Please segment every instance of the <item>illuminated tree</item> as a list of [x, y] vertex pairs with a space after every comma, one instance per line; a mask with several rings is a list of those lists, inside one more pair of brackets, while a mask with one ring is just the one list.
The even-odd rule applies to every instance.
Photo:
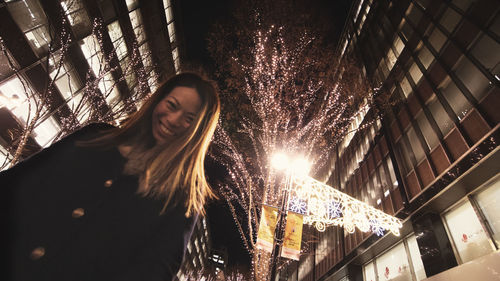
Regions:
[[[335, 148], [350, 132], [348, 126], [356, 116], [373, 108], [371, 121], [367, 121], [357, 130], [361, 130], [375, 121], [379, 112], [374, 107], [376, 91], [372, 89], [353, 59], [338, 57], [333, 46], [325, 41], [325, 23], [312, 18], [311, 14], [296, 13], [307, 6], [292, 5], [285, 1], [243, 2], [230, 20], [231, 24], [217, 24], [209, 38], [209, 48], [217, 66], [217, 77], [220, 83], [223, 103], [222, 125], [214, 139], [217, 149], [214, 154], [220, 162], [224, 163], [229, 173], [229, 181], [219, 187], [220, 193], [227, 203], [241, 236], [242, 242], [252, 259], [252, 275], [249, 279], [265, 280], [270, 279], [269, 254], [256, 249], [256, 236], [261, 204], [279, 206], [283, 191], [280, 184], [280, 176], [271, 169], [269, 162], [274, 153], [284, 151], [307, 158], [312, 165], [311, 175], [320, 180], [328, 180], [331, 167], [328, 162]], [[313, 241], [313, 236], [305, 239]]]
[[[15, 75], [16, 86], [12, 97], [0, 96], [0, 103], [7, 108], [23, 107], [24, 111], [23, 126], [12, 129], [8, 132], [13, 140], [12, 144], [6, 148], [9, 155], [4, 162], [0, 164], [1, 169], [14, 165], [24, 156], [29, 148], [29, 140], [38, 126], [52, 116], [58, 115], [60, 131], [51, 143], [87, 124], [95, 122], [104, 122], [116, 124], [133, 112], [150, 91], [148, 84], [148, 74], [152, 72], [153, 65], [144, 63], [143, 59], [151, 54], [141, 54], [135, 43], [127, 48], [123, 39], [115, 41], [112, 50], [104, 53], [105, 45], [103, 34], [108, 31], [100, 19], [93, 19], [91, 35], [86, 37], [80, 42], [76, 42], [70, 28], [79, 20], [71, 17], [70, 13], [82, 7], [80, 1], [69, 0], [60, 2], [59, 11], [60, 17], [55, 21], [57, 26], [51, 21], [47, 21], [45, 36], [43, 41], [45, 53], [42, 60], [46, 75], [42, 80], [42, 89], [31, 86], [28, 78], [9, 53], [3, 39], [0, 36], [0, 51], [7, 60], [8, 66]], [[80, 43], [81, 49], [89, 66], [84, 82], [76, 81], [75, 77], [67, 74], [71, 66], [70, 60], [71, 48]], [[136, 79], [138, 83], [137, 89], [126, 96], [121, 95], [118, 90], [118, 84], [124, 81], [128, 83], [132, 79]], [[56, 89], [61, 87], [68, 90], [70, 97], [60, 97]], [[126, 64], [113, 63], [125, 55], [127, 56]], [[77, 88], [79, 83], [83, 85], [82, 89]], [[44, 19], [46, 15], [38, 15]]]

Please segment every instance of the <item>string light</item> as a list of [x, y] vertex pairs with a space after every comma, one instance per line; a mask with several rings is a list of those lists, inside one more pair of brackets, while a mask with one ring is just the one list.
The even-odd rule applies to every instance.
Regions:
[[292, 175], [290, 184], [286, 186], [287, 190], [291, 196], [288, 205], [288, 209], [294, 211], [299, 209], [304, 216], [304, 224], [314, 225], [318, 231], [323, 231], [330, 225], [343, 226], [346, 231], [353, 233], [356, 227], [360, 230], [364, 232], [372, 231], [378, 235], [383, 235], [384, 231], [388, 231], [399, 237], [402, 224], [400, 220], [366, 204], [326, 184], [320, 182], [308, 176], [300, 176]]

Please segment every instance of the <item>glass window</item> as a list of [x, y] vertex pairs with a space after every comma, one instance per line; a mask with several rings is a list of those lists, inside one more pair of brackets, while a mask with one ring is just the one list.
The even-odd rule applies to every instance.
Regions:
[[390, 181], [392, 182], [393, 189], [394, 188], [398, 187], [399, 183], [398, 182], [394, 171], [394, 167], [391, 159], [388, 155], [386, 158], [386, 162], [387, 168], [389, 172], [390, 177]]
[[453, 122], [450, 118], [445, 110], [442, 105], [434, 96], [430, 103], [429, 101], [428, 107], [443, 135], [445, 135], [454, 127], [454, 123]]
[[404, 44], [400, 38], [401, 37], [397, 36], [396, 37], [393, 43], [395, 49], [397, 54], [398, 54], [398, 57], [402, 52], [403, 50], [405, 45]]
[[121, 61], [126, 55], [127, 57], [127, 49], [125, 41], [118, 21], [114, 21], [114, 22], [108, 25], [107, 27], [110, 38], [113, 43], [113, 46], [117, 55], [119, 61]]
[[108, 22], [113, 19], [116, 18], [116, 13], [115, 13], [113, 5], [112, 0], [98, 0], [99, 7], [101, 11], [103, 18], [105, 22]]
[[430, 150], [432, 150], [439, 142], [438, 138], [436, 134], [432, 128], [424, 112], [421, 112], [417, 117], [417, 122], [422, 133], [425, 139]]
[[410, 127], [407, 133], [409, 142], [413, 150], [417, 163], [425, 157], [425, 154], [420, 143], [420, 141], [415, 132], [413, 128]]
[[384, 196], [388, 196], [389, 193], [388, 192], [390, 184], [390, 179], [389, 182], [386, 176], [385, 171], [382, 164], [378, 167], [378, 171], [380, 178], [382, 189], [384, 193]]
[[426, 70], [430, 66], [434, 59], [434, 57], [427, 47], [425, 46], [423, 46], [418, 55], [418, 57], [420, 61]]
[[12, 17], [21, 30], [25, 35], [29, 43], [37, 55], [44, 55], [48, 49], [48, 44], [51, 40], [46, 17], [44, 12], [38, 0], [23, 0], [9, 3], [8, 2], [7, 8], [12, 16]]
[[174, 63], [174, 67], [175, 67], [177, 74], [180, 70], [180, 64], [178, 50], [176, 46], [172, 51], [172, 55]]
[[445, 35], [437, 28], [434, 28], [429, 38], [429, 41], [433, 48], [439, 53], [447, 39]]
[[130, 11], [131, 11], [137, 7], [138, 5], [138, 4], [137, 0], [126, 0], [127, 9]]
[[413, 164], [411, 161], [409, 156], [411, 151], [408, 146], [408, 142], [403, 140], [406, 138], [404, 137], [403, 136], [397, 144], [397, 150], [399, 153], [403, 161], [402, 161], [404, 173], [402, 174], [406, 175], [413, 168]]
[[401, 87], [403, 91], [405, 97], [408, 97], [412, 91], [411, 85], [410, 84], [406, 77], [404, 77], [401, 82]]
[[500, 245], [500, 176], [497, 176], [494, 181], [488, 184], [477, 194], [475, 198], [491, 229], [493, 233], [493, 236], [498, 248]]
[[452, 33], [455, 28], [460, 20], [460, 15], [455, 11], [451, 8], [448, 8], [446, 12], [443, 15], [440, 21], [441, 24], [448, 32]]
[[419, 281], [426, 278], [427, 277], [425, 271], [421, 258], [421, 257], [418, 245], [416, 239], [415, 235], [411, 235], [407, 240], [409, 253], [410, 253], [410, 256], [415, 274], [416, 280]]
[[461, 263], [464, 263], [475, 259], [489, 253], [493, 252], [493, 248], [489, 243], [487, 236], [478, 219], [469, 201], [466, 201], [443, 215], [444, 219], [447, 225], [451, 239], [453, 242]]
[[172, 22], [168, 24], [167, 27], [168, 32], [169, 36], [169, 41], [170, 39], [171, 44], [173, 44], [175, 40], [175, 30], [174, 23]]
[[412, 4], [410, 4], [410, 6], [407, 11], [406, 14], [407, 17], [409, 21], [413, 23], [414, 26], [416, 26], [419, 22], [422, 17], [422, 13], [421, 10], [414, 5]]
[[417, 65], [416, 63], [413, 63], [409, 70], [409, 72], [416, 86], [420, 80], [421, 79], [423, 75], [421, 71]]
[[43, 147], [49, 146], [60, 131], [60, 127], [55, 118], [51, 116], [45, 117], [46, 112], [45, 108], [40, 108], [40, 100], [30, 88], [26, 81], [22, 81], [16, 77], [5, 82], [0, 85], [0, 106], [4, 106], [14, 114], [24, 125], [31, 122], [35, 111], [39, 109], [42, 113], [40, 119], [36, 120], [36, 124], [32, 134], [39, 145]]
[[78, 38], [82, 36], [91, 30], [91, 25], [90, 20], [86, 11], [80, 0], [61, 0], [61, 5], [75, 34]]
[[167, 23], [169, 23], [173, 21], [173, 16], [172, 9], [171, 5], [170, 0], [163, 0], [163, 5], [165, 9], [166, 19], [167, 19]]
[[378, 278], [378, 280], [393, 280], [404, 281], [402, 280], [412, 281], [411, 270], [408, 261], [408, 259], [403, 242], [399, 244], [387, 252], [376, 259], [376, 263]]
[[373, 262], [371, 262], [369, 263], [363, 267], [364, 279], [362, 280], [369, 281], [376, 281], [375, 268], [373, 264]]
[[403, 36], [406, 40], [407, 41], [409, 41], [413, 33], [413, 28], [405, 21], [407, 20], [403, 20], [402, 23], [402, 25], [401, 32]]
[[446, 99], [454, 111], [457, 116], [460, 120], [464, 117], [471, 108], [471, 104], [467, 100], [462, 93], [458, 88], [453, 81], [450, 80], [448, 84], [442, 91], [443, 95]]
[[140, 12], [140, 9], [136, 9], [129, 13], [130, 20], [133, 28], [134, 33], [136, 37], [138, 44], [140, 44], [144, 41], [146, 40], [145, 29], [144, 31], [143, 25], [143, 21], [142, 16]]
[[500, 44], [489, 36], [485, 34], [481, 38], [477, 43], [472, 50], [472, 53], [476, 59], [478, 59], [480, 63], [494, 75], [500, 74], [500, 51], [499, 53], [500, 48]]
[[98, 85], [99, 89], [104, 96], [110, 108], [112, 108], [120, 103], [120, 96], [116, 88], [116, 84], [109, 71], [106, 66], [106, 62], [103, 55], [101, 51], [101, 47], [95, 35], [90, 35], [80, 41], [80, 46], [83, 53], [87, 61], [95, 76], [98, 80]]
[[392, 49], [390, 47], [389, 49], [386, 56], [387, 58], [389, 72], [393, 67], [397, 60], [397, 58]]
[[468, 58], [464, 57], [457, 66], [456, 71], [457, 76], [459, 77], [470, 92], [478, 101], [483, 97], [484, 97], [487, 91], [486, 90], [489, 86], [489, 81], [472, 63]]

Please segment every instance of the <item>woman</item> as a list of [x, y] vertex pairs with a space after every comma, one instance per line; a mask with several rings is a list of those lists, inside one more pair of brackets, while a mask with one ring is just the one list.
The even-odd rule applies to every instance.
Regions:
[[179, 268], [195, 216], [204, 214], [205, 199], [214, 196], [207, 183], [204, 172], [204, 158], [217, 123], [220, 109], [219, 98], [212, 84], [193, 73], [184, 73], [176, 76], [164, 83], [139, 110], [120, 128], [99, 124], [87, 126], [0, 175], [0, 184], [3, 190], [7, 190], [7, 213], [9, 241], [9, 280], [171, 280]]

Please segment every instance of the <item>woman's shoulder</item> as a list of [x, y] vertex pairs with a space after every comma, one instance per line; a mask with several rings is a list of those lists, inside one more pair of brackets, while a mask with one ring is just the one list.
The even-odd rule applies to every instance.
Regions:
[[84, 140], [94, 138], [100, 135], [105, 132], [113, 129], [116, 128], [116, 127], [107, 123], [91, 123], [80, 128], [69, 134], [65, 137], [65, 139], [72, 138], [70, 139]]

